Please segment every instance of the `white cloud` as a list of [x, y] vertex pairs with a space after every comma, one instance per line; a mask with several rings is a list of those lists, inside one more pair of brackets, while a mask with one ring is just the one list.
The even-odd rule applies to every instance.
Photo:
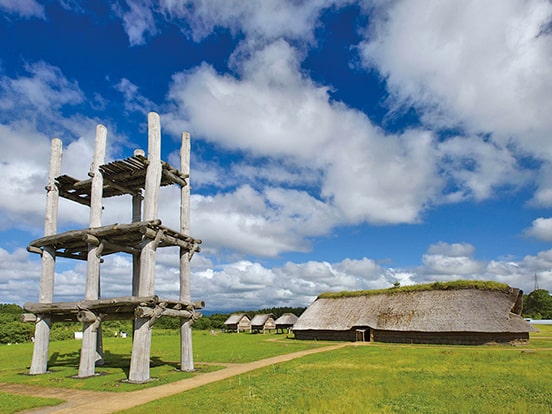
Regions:
[[[534, 286], [534, 275], [537, 274], [540, 288], [552, 290], [552, 250], [539, 252], [537, 256], [528, 256], [519, 261], [504, 260], [478, 261], [473, 258], [475, 251], [474, 247], [465, 243], [440, 243], [428, 247], [428, 253], [422, 257], [423, 265], [416, 269], [384, 268], [368, 258], [344, 260], [336, 263], [310, 261], [303, 263], [288, 262], [282, 266], [270, 268], [252, 261], [241, 260], [213, 266], [209, 259], [200, 254], [193, 257], [192, 264], [191, 285], [193, 301], [204, 300], [209, 310], [235, 311], [240, 310], [253, 310], [275, 306], [308, 306], [321, 292], [389, 288], [397, 281], [404, 285], [461, 279], [494, 280], [531, 292]], [[22, 249], [10, 253], [0, 247], [0, 297], [2, 302], [22, 304], [27, 301], [36, 302], [38, 297], [38, 283], [40, 276], [40, 261]], [[102, 266], [101, 289], [103, 297], [125, 296], [131, 293], [132, 260], [129, 255], [114, 255], [106, 257]], [[155, 288], [157, 294], [164, 298], [175, 299], [179, 298], [179, 269], [178, 248], [158, 249]], [[72, 268], [67, 268], [68, 260], [60, 259], [56, 271], [55, 300], [61, 301], [82, 300], [85, 286], [86, 263], [80, 261]]]
[[451, 257], [460, 257], [471, 256], [475, 253], [475, 247], [467, 243], [454, 243], [450, 244], [445, 242], [440, 242], [429, 246], [428, 250], [428, 254], [433, 255], [445, 255]]
[[281, 39], [259, 51], [241, 65], [242, 75], [239, 79], [228, 75], [219, 75], [209, 65], [202, 65], [189, 72], [175, 74], [169, 95], [176, 106], [170, 115], [165, 116], [167, 128], [174, 133], [186, 129], [193, 130], [195, 134], [225, 147], [243, 150], [255, 157], [266, 157], [273, 160], [288, 160], [294, 165], [307, 165], [308, 179], [303, 185], [313, 186], [313, 172], [321, 177], [319, 193], [324, 197], [324, 202], [340, 211], [341, 218], [335, 219], [351, 223], [366, 221], [373, 223], [411, 223], [419, 220], [419, 215], [431, 202], [441, 185], [436, 169], [437, 154], [431, 134], [423, 131], [411, 130], [399, 135], [387, 135], [373, 126], [365, 115], [338, 102], [330, 102], [327, 87], [317, 85], [301, 73], [297, 51]]
[[[6, 76], [0, 77], [0, 144], [4, 150], [0, 153], [0, 184], [11, 196], [0, 199], [0, 230], [12, 227], [29, 230], [36, 236], [40, 237], [44, 222], [45, 196], [44, 186], [46, 185], [49, 166], [51, 138], [60, 137], [63, 142], [62, 173], [81, 179], [87, 177], [93, 153], [96, 126], [98, 122], [80, 114], [64, 115], [66, 110], [84, 102], [86, 97], [75, 81], [68, 80], [60, 69], [44, 62], [25, 65], [26, 75], [12, 78]], [[87, 225], [89, 218], [88, 208], [61, 200], [58, 221], [60, 228], [69, 223]], [[107, 158], [109, 159], [113, 150], [124, 138], [117, 135], [116, 128], [109, 128], [108, 139]]]
[[122, 7], [120, 3], [115, 3], [112, 8], [116, 15], [122, 19], [124, 29], [126, 32], [131, 46], [142, 45], [146, 43], [146, 36], [154, 36], [157, 32], [157, 28], [155, 22], [153, 10], [150, 2], [145, 0], [126, 0], [127, 7]]
[[214, 0], [196, 0], [185, 3], [172, 0], [162, 0], [160, 6], [160, 11], [173, 20], [182, 19], [191, 29], [194, 40], [199, 41], [206, 37], [218, 28], [229, 28], [233, 33], [242, 32], [249, 38], [273, 40], [282, 37], [286, 38], [313, 41], [313, 31], [316, 26], [318, 18], [322, 10], [331, 7], [338, 7], [349, 3], [343, 1], [317, 0], [306, 2], [275, 0], [251, 1], [230, 0], [222, 2]]
[[0, 104], [0, 108], [5, 111], [20, 111], [24, 109], [32, 108], [41, 112], [41, 117], [44, 112], [59, 109], [62, 105], [73, 104], [78, 104], [84, 100], [84, 96], [77, 83], [70, 81], [64, 77], [60, 69], [42, 61], [31, 64], [25, 64], [25, 71], [30, 75], [25, 77], [22, 76], [14, 79], [3, 77], [0, 81], [1, 92], [4, 98]]
[[44, 18], [44, 6], [35, 0], [0, 0], [0, 10], [10, 14], [15, 14], [25, 18], [37, 17], [38, 18]]
[[487, 142], [473, 136], [471, 137], [454, 137], [441, 143], [437, 146], [441, 156], [440, 165], [446, 177], [453, 183], [454, 189], [450, 194], [444, 194], [443, 198], [452, 201], [472, 198], [477, 201], [483, 200], [495, 195], [497, 189], [501, 187], [519, 188], [531, 178], [529, 173], [522, 170], [511, 150], [505, 147], [501, 147], [491, 142]]
[[268, 188], [261, 193], [248, 186], [243, 186], [232, 192], [214, 196], [192, 195], [192, 234], [202, 239], [208, 248], [231, 248], [237, 252], [267, 256], [276, 256], [287, 251], [307, 251], [310, 247], [306, 238], [325, 234], [335, 220], [332, 209], [302, 191]]
[[431, 280], [448, 280], [478, 277], [484, 270], [485, 264], [476, 260], [472, 257], [475, 251], [474, 246], [464, 243], [458, 243], [450, 244], [441, 242], [437, 244], [430, 246], [427, 254], [423, 255], [422, 259], [423, 267], [423, 274]]
[[531, 227], [524, 232], [528, 236], [534, 237], [540, 240], [545, 241], [552, 241], [552, 218], [545, 218], [541, 217], [533, 220]]
[[[460, 127], [470, 136], [471, 148], [478, 148], [469, 155], [480, 168], [475, 171], [465, 168], [457, 173], [459, 182], [466, 186], [476, 200], [489, 195], [493, 187], [509, 182], [517, 185], [524, 180], [523, 174], [516, 178], [519, 168], [512, 157], [529, 155], [537, 159], [552, 160], [552, 145], [550, 140], [552, 103], [549, 98], [552, 93], [552, 74], [547, 68], [552, 66], [552, 33], [546, 29], [552, 18], [552, 3], [546, 0], [472, 1], [437, 1], [402, 1], [381, 3], [378, 19], [372, 16], [370, 29], [366, 31], [366, 40], [358, 46], [366, 67], [375, 68], [382, 74], [391, 93], [390, 104], [396, 108], [415, 106], [426, 124], [433, 128]], [[454, 143], [444, 143], [443, 148], [453, 150]], [[549, 177], [541, 184], [550, 189]], [[474, 142], [479, 133], [484, 133], [478, 144]]]
[[157, 110], [157, 105], [142, 95], [140, 94], [138, 86], [137, 86], [124, 77], [115, 85], [115, 89], [124, 95], [124, 107], [127, 112], [138, 112], [146, 116], [148, 112], [155, 111]]

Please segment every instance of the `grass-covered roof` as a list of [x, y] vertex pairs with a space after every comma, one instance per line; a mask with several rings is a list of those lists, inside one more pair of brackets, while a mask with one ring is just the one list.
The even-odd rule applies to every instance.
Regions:
[[489, 281], [462, 280], [447, 282], [437, 282], [426, 284], [420, 284], [397, 287], [393, 287], [386, 289], [349, 291], [333, 292], [329, 292], [321, 293], [317, 298], [340, 298], [366, 296], [379, 295], [383, 294], [390, 295], [400, 293], [424, 291], [445, 290], [475, 289], [480, 290], [489, 290], [500, 291], [506, 293], [510, 292], [511, 288], [506, 284], [497, 282]]
[[504, 284], [493, 282], [461, 280], [447, 283], [439, 282], [428, 284], [407, 286], [378, 290], [326, 293], [322, 294], [311, 304], [294, 325], [294, 331], [305, 330], [324, 330], [347, 331], [356, 327], [369, 327], [376, 330], [424, 332], [529, 332], [532, 328], [519, 314], [521, 307], [521, 291]]

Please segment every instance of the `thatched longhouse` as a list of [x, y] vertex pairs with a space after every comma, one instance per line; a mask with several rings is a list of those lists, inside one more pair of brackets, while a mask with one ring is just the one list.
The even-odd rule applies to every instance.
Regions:
[[495, 342], [499, 343], [528, 341], [530, 331], [536, 330], [521, 317], [522, 301], [522, 291], [503, 284], [488, 282], [460, 281], [456, 282], [411, 286], [375, 291], [366, 291], [331, 293], [322, 294], [313, 302], [299, 318], [293, 328], [296, 339], [368, 341], [411, 343], [464, 344], [481, 344]]

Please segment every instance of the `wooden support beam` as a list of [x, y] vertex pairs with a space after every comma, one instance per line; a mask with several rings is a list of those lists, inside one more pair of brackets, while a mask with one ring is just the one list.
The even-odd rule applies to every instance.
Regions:
[[37, 317], [35, 314], [29, 313], [22, 313], [20, 317], [20, 322], [26, 323], [31, 322], [36, 322], [38, 318]]
[[91, 323], [96, 321], [97, 320], [97, 316], [92, 312], [88, 310], [82, 310], [77, 313], [77, 319], [79, 322], [86, 323]]
[[137, 195], [141, 192], [138, 190], [133, 190], [125, 187], [111, 180], [106, 180], [104, 183], [104, 187], [111, 187], [116, 189], [120, 191], [125, 194], [133, 195]]
[[[152, 220], [158, 218], [158, 201], [162, 172], [162, 168], [160, 156], [161, 148], [161, 135], [160, 118], [158, 114], [151, 112], [148, 116], [148, 164], [146, 176], [144, 195], [144, 220]], [[150, 372], [149, 361], [151, 349], [151, 326], [148, 319], [137, 317], [134, 322], [133, 344], [129, 374], [129, 382], [147, 382], [150, 378]], [[140, 274], [138, 284], [138, 295], [150, 295], [154, 293], [156, 248], [153, 240], [149, 240], [144, 244], [140, 257]]]
[[169, 170], [164, 168], [162, 171], [163, 176], [166, 176], [168, 179], [182, 187], [187, 186], [187, 182], [186, 181]]
[[[44, 234], [48, 237], [54, 235], [57, 231], [57, 224], [59, 193], [56, 183], [56, 177], [60, 176], [62, 153], [62, 143], [60, 139], [54, 138], [51, 143], [50, 165], [48, 177], [46, 209], [45, 217]], [[30, 374], [43, 374], [47, 372], [47, 367], [51, 322], [47, 318], [37, 320], [35, 328], [35, 340], [31, 365]], [[44, 303], [49, 303], [53, 302], [54, 290], [55, 260], [56, 256], [55, 248], [48, 246], [43, 249], [42, 255], [42, 266], [39, 291], [39, 302]]]
[[[90, 190], [90, 228], [96, 228], [101, 227], [103, 189], [104, 183], [100, 167], [105, 161], [107, 130], [104, 125], [97, 125], [96, 131], [94, 156], [89, 175], [92, 179]], [[100, 321], [91, 311], [82, 311], [76, 316], [83, 324], [83, 334], [78, 377], [89, 377], [94, 375], [96, 362], [104, 358], [99, 351], [103, 347], [98, 342], [98, 330]], [[89, 233], [82, 237], [88, 242], [87, 267], [85, 294], [85, 300], [98, 300], [100, 291], [100, 258], [103, 247], [99, 239]]]
[[133, 306], [152, 306], [157, 305], [160, 301], [159, 297], [155, 295], [142, 297], [130, 296], [90, 300], [86, 300], [75, 302], [38, 303], [28, 302], [23, 305], [24, 310], [37, 314], [44, 314], [70, 312], [84, 309], [93, 310], [116, 306], [120, 307]]
[[27, 251], [31, 253], [34, 253], [42, 255], [43, 251], [41, 248], [32, 246], [27, 246]]
[[[180, 326], [181, 345], [180, 354], [180, 369], [184, 371], [194, 371], [194, 365], [192, 343], [192, 332], [191, 325], [193, 321], [189, 318], [182, 318]], [[179, 299], [184, 302], [191, 302], [190, 262], [195, 246], [192, 241], [192, 244], [186, 247], [180, 245], [180, 290]], [[180, 215], [180, 233], [188, 235], [190, 232], [190, 185], [185, 186], [181, 186]], [[183, 175], [190, 176], [190, 134], [184, 131], [181, 136], [180, 161], [180, 169]]]

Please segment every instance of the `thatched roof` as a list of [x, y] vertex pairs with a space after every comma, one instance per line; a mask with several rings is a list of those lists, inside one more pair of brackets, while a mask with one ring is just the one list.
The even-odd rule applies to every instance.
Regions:
[[259, 315], [255, 315], [251, 321], [251, 325], [254, 326], [262, 326], [266, 323], [269, 318], [273, 318], [273, 314], [257, 314]]
[[275, 322], [276, 325], [291, 325], [295, 324], [298, 318], [295, 314], [291, 313], [285, 313], [279, 317]]
[[229, 325], [238, 324], [243, 317], [246, 316], [249, 320], [249, 317], [244, 313], [236, 313], [238, 314], [234, 314], [230, 315], [224, 323], [225, 325]]
[[374, 294], [360, 295], [346, 295], [331, 297], [320, 296], [311, 304], [294, 325], [294, 330], [349, 330], [357, 326], [390, 331], [443, 332], [529, 332], [535, 330], [522, 317], [512, 311], [519, 308], [522, 292], [518, 289], [493, 289], [466, 288], [455, 289], [396, 291], [388, 295], [391, 289]]

